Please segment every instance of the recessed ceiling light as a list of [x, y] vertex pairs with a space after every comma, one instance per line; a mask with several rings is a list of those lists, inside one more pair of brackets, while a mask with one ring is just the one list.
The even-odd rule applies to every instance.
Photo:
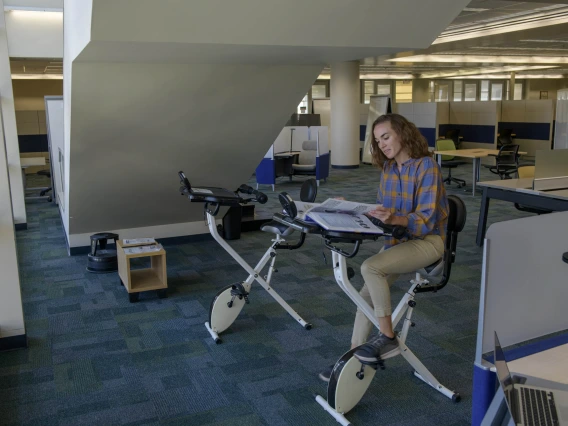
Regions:
[[518, 40], [521, 42], [525, 42], [544, 43], [567, 43], [568, 41], [562, 40], [555, 40], [537, 39], [526, 39], [522, 40]]

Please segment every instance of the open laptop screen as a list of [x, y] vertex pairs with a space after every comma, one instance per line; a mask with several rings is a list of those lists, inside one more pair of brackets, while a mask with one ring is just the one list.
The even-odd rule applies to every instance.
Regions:
[[495, 340], [494, 353], [494, 364], [496, 368], [497, 377], [500, 383], [500, 385], [504, 393], [506, 402], [511, 416], [515, 423], [519, 423], [519, 420], [514, 417], [516, 417], [512, 402], [513, 394], [513, 383], [507, 363], [506, 365], [505, 355], [500, 343], [496, 331], [494, 335]]

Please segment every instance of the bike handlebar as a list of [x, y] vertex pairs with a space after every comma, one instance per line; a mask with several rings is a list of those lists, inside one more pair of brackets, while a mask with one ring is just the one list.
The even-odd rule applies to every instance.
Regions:
[[263, 193], [245, 184], [242, 184], [238, 189], [237, 191], [243, 193], [256, 196], [255, 197], [257, 202], [261, 203], [259, 204], [264, 204], [268, 201], [268, 197]]

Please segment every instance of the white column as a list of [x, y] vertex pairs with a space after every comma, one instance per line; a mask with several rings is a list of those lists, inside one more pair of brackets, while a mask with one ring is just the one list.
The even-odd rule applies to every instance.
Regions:
[[331, 69], [331, 163], [333, 168], [359, 168], [359, 152], [360, 148], [359, 137], [359, 114], [360, 92], [359, 65], [358, 61], [347, 62], [332, 64]]
[[510, 100], [514, 100], [514, 95], [515, 77], [515, 72], [511, 72], [510, 76], [509, 91], [509, 95], [508, 99]]
[[8, 170], [12, 203], [13, 217], [16, 224], [26, 224], [26, 215], [19, 148], [15, 115], [14, 99], [12, 85], [8, 46], [4, 9], [4, 1], [0, 0], [0, 99], [1, 103], [0, 106], [3, 118], [4, 139], [6, 144], [5, 148], [8, 162]]

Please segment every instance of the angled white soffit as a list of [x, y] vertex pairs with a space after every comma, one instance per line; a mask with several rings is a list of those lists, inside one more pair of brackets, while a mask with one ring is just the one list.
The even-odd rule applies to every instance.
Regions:
[[469, 0], [401, 0], [394, 2], [390, 0], [359, 0], [355, 2], [340, 0], [240, 0], [234, 3], [223, 0], [161, 0], [157, 8], [155, 0], [98, 0], [92, 1], [92, 25], [89, 45], [77, 60], [86, 62], [99, 61], [149, 62], [170, 61], [185, 63], [211, 62], [224, 63], [271, 63], [320, 64], [357, 59], [378, 54], [390, 54], [403, 50], [428, 47], [462, 10]]

